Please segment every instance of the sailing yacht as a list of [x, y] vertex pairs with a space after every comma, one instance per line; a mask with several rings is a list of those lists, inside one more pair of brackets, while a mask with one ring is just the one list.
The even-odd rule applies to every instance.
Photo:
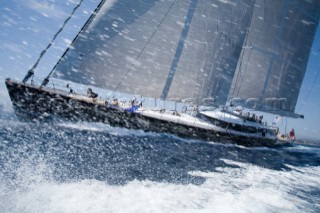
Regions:
[[[277, 128], [266, 123], [257, 111], [298, 118], [303, 116], [293, 113], [306, 68], [311, 47], [319, 18], [319, 1], [297, 1], [245, 0], [241, 1], [231, 0], [226, 1], [216, 0], [211, 1], [201, 0], [145, 0], [141, 1], [121, 0], [110, 1], [102, 0], [63, 55], [41, 84], [35, 84], [32, 80], [36, 66], [43, 53], [21, 83], [7, 78], [6, 84], [17, 116], [21, 119], [49, 120], [53, 117], [76, 121], [102, 122], [115, 126], [176, 134], [180, 136], [251, 146], [272, 146], [277, 144]], [[48, 86], [48, 81], [64, 81], [96, 88], [104, 89], [110, 96], [93, 98], [77, 92], [77, 88], [60, 88]], [[167, 106], [159, 107], [156, 103], [153, 108], [142, 101], [148, 99], [154, 99], [155, 103], [162, 101]], [[125, 101], [118, 101], [123, 97], [137, 96], [143, 97], [138, 104], [135, 100]], [[182, 106], [179, 112], [177, 105]], [[170, 109], [169, 105], [176, 107]]]

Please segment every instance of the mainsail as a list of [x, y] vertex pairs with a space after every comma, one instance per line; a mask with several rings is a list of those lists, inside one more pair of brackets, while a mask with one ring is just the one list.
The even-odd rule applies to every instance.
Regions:
[[87, 23], [67, 50], [58, 64], [54, 73], [54, 77], [124, 93], [137, 94], [149, 97], [168, 99], [191, 99], [195, 103], [203, 105], [205, 100], [213, 100], [216, 105], [225, 104], [250, 22], [254, 7], [254, 0], [153, 0], [142, 0], [138, 1], [126, 0], [117, 0], [113, 1], [102, 1], [101, 5]]
[[311, 48], [318, 23], [320, 14], [320, 0], [279, 0], [275, 1], [267, 0], [257, 0], [254, 10], [250, 26], [237, 68], [230, 93], [231, 98], [238, 98], [234, 102], [243, 104], [261, 111], [265, 111], [287, 116], [297, 117], [298, 115], [294, 113], [297, 100], [306, 69]]

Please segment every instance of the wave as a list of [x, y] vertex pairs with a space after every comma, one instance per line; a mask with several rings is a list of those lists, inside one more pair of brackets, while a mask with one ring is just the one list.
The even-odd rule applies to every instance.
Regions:
[[12, 189], [6, 187], [0, 182], [0, 209], [5, 212], [131, 212], [218, 212], [317, 212], [320, 208], [317, 201], [320, 191], [320, 167], [295, 167], [290, 171], [277, 171], [263, 168], [253, 165], [225, 159], [219, 159], [228, 164], [237, 166], [236, 168], [226, 167], [218, 167], [216, 172], [190, 171], [190, 175], [205, 178], [204, 183], [199, 185], [189, 184], [176, 184], [164, 182], [158, 182], [147, 180], [133, 180], [123, 185], [113, 185], [103, 181], [91, 179], [59, 183], [46, 180], [46, 178], [41, 176], [44, 167], [38, 167], [40, 172], [29, 172], [27, 178], [33, 179], [25, 187]]
[[214, 143], [204, 143], [200, 141], [184, 139], [169, 135], [116, 128], [101, 124], [63, 122], [53, 125], [20, 122], [14, 119], [2, 119], [0, 124], [0, 208], [2, 212], [148, 212], [199, 212], [316, 212], [320, 210], [317, 200], [320, 194], [320, 173], [319, 148], [301, 145], [277, 148], [247, 148], [239, 146]]

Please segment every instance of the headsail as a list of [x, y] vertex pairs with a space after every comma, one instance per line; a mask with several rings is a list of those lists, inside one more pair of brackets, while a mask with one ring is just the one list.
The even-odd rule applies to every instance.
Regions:
[[143, 0], [139, 1], [125, 0], [106, 1], [96, 14], [91, 19], [66, 52], [57, 66], [54, 77], [122, 92], [138, 94], [150, 97], [170, 99], [170, 98], [191, 99], [200, 104], [202, 100], [214, 98], [216, 104], [225, 104], [240, 54], [243, 43], [252, 15], [254, 0], [214, 0], [210, 1], [204, 0]]
[[294, 113], [300, 89], [304, 76], [311, 48], [313, 42], [319, 19], [320, 11], [320, 1], [316, 0], [305, 1], [297, 0], [289, 0], [273, 1], [257, 0], [253, 14], [252, 20], [236, 71], [230, 93], [231, 98], [239, 98], [234, 102], [244, 104], [245, 106], [252, 107], [258, 110], [270, 112], [288, 116], [297, 117]]

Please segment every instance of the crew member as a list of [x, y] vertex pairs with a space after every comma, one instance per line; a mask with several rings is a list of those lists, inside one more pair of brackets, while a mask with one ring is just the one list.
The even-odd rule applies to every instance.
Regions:
[[87, 96], [90, 98], [97, 98], [98, 96], [98, 94], [94, 92], [93, 92], [91, 88], [88, 88], [87, 92]]
[[295, 139], [295, 134], [294, 129], [292, 129], [289, 134], [290, 139], [293, 140]]

